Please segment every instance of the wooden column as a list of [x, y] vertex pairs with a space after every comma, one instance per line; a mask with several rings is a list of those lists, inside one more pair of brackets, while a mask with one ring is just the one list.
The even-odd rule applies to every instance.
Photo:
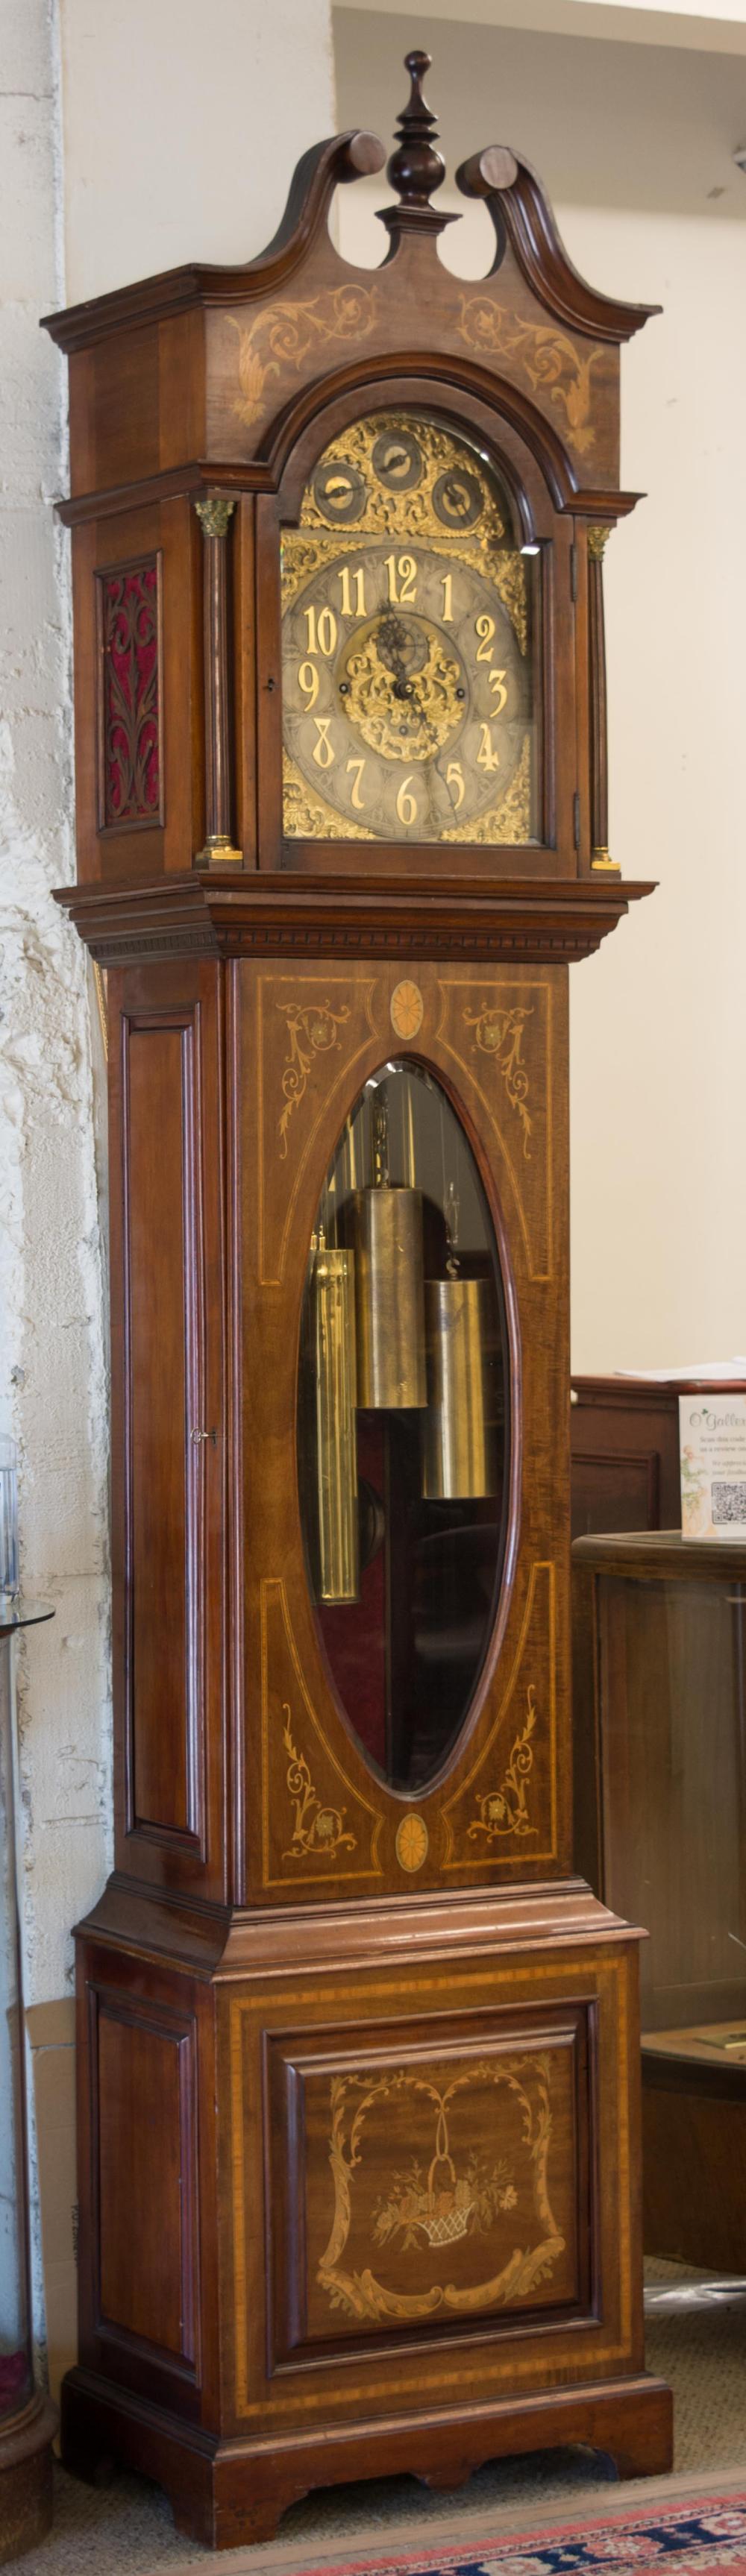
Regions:
[[206, 818], [205, 844], [196, 856], [196, 865], [243, 865], [243, 853], [232, 844], [231, 819], [226, 578], [226, 542], [229, 522], [236, 505], [233, 498], [213, 495], [195, 505], [204, 535], [204, 650]]
[[608, 524], [599, 523], [588, 527], [588, 627], [589, 649], [590, 762], [591, 864], [593, 872], [618, 868], [608, 849], [608, 777], [606, 669], [602, 558], [610, 529]]

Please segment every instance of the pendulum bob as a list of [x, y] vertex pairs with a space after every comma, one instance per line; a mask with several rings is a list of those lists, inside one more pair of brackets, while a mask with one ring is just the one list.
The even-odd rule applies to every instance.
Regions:
[[425, 1408], [427, 1401], [422, 1235], [422, 1199], [419, 1190], [385, 1184], [358, 1191], [355, 1197], [355, 1234], [357, 1273], [357, 1400], [359, 1408], [393, 1411]]
[[492, 1496], [498, 1491], [497, 1425], [491, 1417], [489, 1364], [490, 1292], [487, 1280], [452, 1276], [444, 1280], [427, 1280], [425, 1296], [429, 1401], [424, 1433], [424, 1495], [427, 1500], [451, 1500]]
[[359, 1596], [359, 1527], [356, 1434], [355, 1263], [352, 1251], [321, 1247], [313, 1256], [311, 1282], [315, 1376], [318, 1563], [316, 1586], [318, 1600], [329, 1603], [354, 1602]]

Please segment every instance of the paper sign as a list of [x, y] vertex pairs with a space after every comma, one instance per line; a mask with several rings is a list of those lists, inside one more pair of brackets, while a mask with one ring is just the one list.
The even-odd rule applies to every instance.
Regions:
[[691, 1394], [679, 1398], [682, 1534], [686, 1539], [746, 1540], [746, 1396], [711, 1392], [707, 1396]]

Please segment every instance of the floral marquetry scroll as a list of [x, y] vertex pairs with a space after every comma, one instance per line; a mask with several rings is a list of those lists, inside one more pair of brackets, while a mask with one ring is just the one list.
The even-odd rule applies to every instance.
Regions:
[[318, 1881], [376, 1877], [379, 1822], [374, 1805], [353, 1789], [304, 1681], [283, 1579], [263, 1581], [261, 1589], [261, 1693], [262, 1721], [261, 1808], [262, 1876], [264, 1887], [312, 1885]]
[[288, 1126], [293, 1113], [304, 1097], [312, 1056], [340, 1049], [339, 1031], [350, 1018], [349, 1004], [344, 1003], [339, 1011], [334, 1011], [328, 1001], [314, 1001], [310, 1006], [295, 1000], [279, 1002], [277, 1006], [284, 1015], [287, 1033], [287, 1053], [282, 1076], [283, 1107], [279, 1121], [280, 1152], [284, 1160], [288, 1149]]
[[[488, 279], [467, 284], [444, 271], [431, 298], [410, 295], [407, 307], [408, 346], [429, 352], [434, 346], [478, 360], [491, 375], [530, 392], [537, 413], [550, 423], [582, 466], [591, 485], [601, 485], [618, 466], [614, 415], [618, 365], [616, 353], [602, 338], [587, 339], [587, 329], [565, 329], [539, 312], [509, 310]], [[246, 319], [245, 311], [224, 311], [216, 327], [220, 453], [226, 457], [251, 453], [267, 420], [279, 412], [300, 382], [361, 348], [373, 361], [392, 346], [384, 289], [366, 273], [346, 267], [342, 284], [328, 284], [313, 296], [282, 296]]]
[[490, 1056], [500, 1069], [508, 1102], [519, 1118], [523, 1134], [523, 1153], [528, 1156], [532, 1129], [529, 1101], [530, 1082], [523, 1055], [524, 1024], [531, 1011], [524, 1004], [508, 1008], [484, 1003], [477, 1009], [464, 1008], [464, 1023], [475, 1032], [474, 1042], [481, 1052]]
[[283, 1741], [288, 1758], [286, 1784], [294, 1813], [290, 1844], [283, 1854], [283, 1860], [303, 1859], [308, 1853], [321, 1852], [333, 1858], [341, 1850], [356, 1850], [356, 1836], [344, 1828], [345, 1809], [322, 1803], [314, 1784], [307, 1759], [297, 1748], [293, 1741], [290, 1705], [286, 1702], [283, 1707], [284, 1718]]
[[161, 726], [161, 557], [156, 555], [110, 568], [95, 575], [98, 661], [97, 708], [97, 815], [99, 832], [164, 824], [163, 753]]
[[518, 1217], [531, 1277], [538, 1281], [552, 1276], [552, 978], [462, 975], [453, 970], [440, 986], [441, 1008], [438, 1034], [453, 1065], [476, 1085], [493, 1141], [500, 1146], [503, 1192], [506, 1178]]
[[490, 1871], [499, 1865], [522, 1869], [529, 1863], [552, 1864], [556, 1847], [556, 1809], [555, 1566], [547, 1562], [532, 1565], [515, 1657], [491, 1725], [463, 1779], [444, 1807], [446, 1869]]
[[553, 326], [522, 320], [489, 298], [472, 293], [462, 296], [457, 334], [467, 347], [485, 357], [507, 361], [510, 367], [522, 367], [536, 396], [558, 408], [568, 439], [580, 457], [594, 447], [596, 434], [592, 413], [593, 370], [603, 366], [606, 353], [599, 345], [584, 356], [576, 340]]
[[371, 1007], [376, 978], [355, 979], [350, 973], [326, 975], [321, 984], [313, 971], [302, 967], [291, 975], [272, 973], [259, 979], [256, 1045], [256, 1094], [259, 1105], [259, 1255], [262, 1284], [282, 1284], [289, 1234], [299, 1185], [330, 1100], [343, 1090], [373, 1034]]
[[473, 1841], [484, 1835], [490, 1843], [511, 1835], [526, 1837], [537, 1831], [532, 1823], [528, 1793], [533, 1764], [533, 1738], [537, 1720], [536, 1695], [533, 1686], [528, 1686], [526, 1717], [516, 1736], [509, 1759], [500, 1782], [478, 1797], [478, 1815], [468, 1828], [468, 1840]]
[[305, 302], [290, 300], [278, 304], [246, 324], [234, 314], [227, 318], [238, 339], [237, 371], [239, 390], [232, 401], [233, 412], [244, 427], [252, 428], [264, 415], [268, 388], [279, 379], [293, 380], [310, 358], [325, 348], [353, 343], [356, 348], [369, 337], [379, 314], [380, 299], [377, 288], [338, 286]]

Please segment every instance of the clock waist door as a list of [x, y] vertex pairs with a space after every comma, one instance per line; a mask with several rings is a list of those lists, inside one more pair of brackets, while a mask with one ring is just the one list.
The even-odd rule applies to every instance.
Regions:
[[558, 1109], [566, 1041], [564, 968], [480, 970], [407, 960], [382, 966], [372, 959], [345, 966], [246, 963], [240, 967], [239, 1198], [241, 1202], [245, 1709], [253, 1756], [245, 1816], [248, 1902], [294, 1903], [550, 1878], [567, 1871], [567, 1311], [560, 1249], [565, 1221], [563, 1148]]

